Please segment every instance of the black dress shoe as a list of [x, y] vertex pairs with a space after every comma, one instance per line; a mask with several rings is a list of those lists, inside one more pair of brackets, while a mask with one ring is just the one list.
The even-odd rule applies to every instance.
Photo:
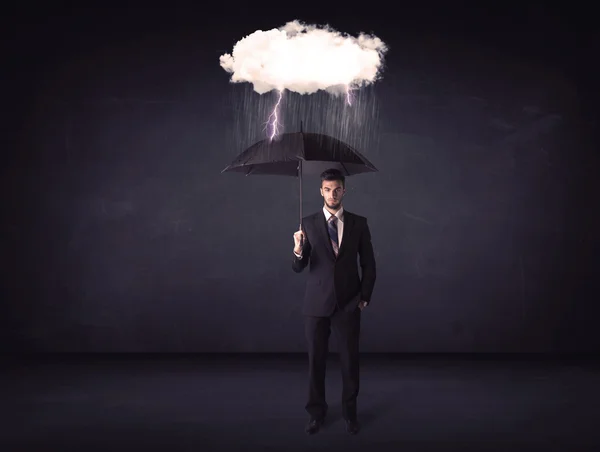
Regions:
[[359, 423], [355, 420], [346, 420], [346, 431], [350, 434], [354, 435], [358, 433], [360, 429], [360, 427]]
[[322, 425], [323, 425], [323, 419], [319, 419], [311, 418], [307, 424], [305, 430], [306, 433], [310, 435], [317, 433]]

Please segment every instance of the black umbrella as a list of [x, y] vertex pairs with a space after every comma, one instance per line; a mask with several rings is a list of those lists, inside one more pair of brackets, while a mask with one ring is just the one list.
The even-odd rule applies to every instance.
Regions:
[[337, 168], [346, 176], [378, 171], [369, 161], [356, 150], [349, 145], [329, 135], [303, 132], [301, 127], [301, 132], [285, 133], [273, 139], [267, 139], [257, 142], [244, 151], [227, 167], [222, 172], [237, 172], [247, 175], [275, 175], [294, 176], [299, 178], [300, 202], [300, 224], [302, 224], [302, 174], [314, 175], [322, 173], [325, 169]]

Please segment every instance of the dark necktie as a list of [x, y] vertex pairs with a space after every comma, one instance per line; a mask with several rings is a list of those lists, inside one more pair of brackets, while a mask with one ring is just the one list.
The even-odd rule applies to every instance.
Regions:
[[332, 215], [328, 222], [328, 229], [330, 240], [335, 254], [337, 257], [339, 250], [338, 239], [337, 220], [338, 220], [336, 216]]

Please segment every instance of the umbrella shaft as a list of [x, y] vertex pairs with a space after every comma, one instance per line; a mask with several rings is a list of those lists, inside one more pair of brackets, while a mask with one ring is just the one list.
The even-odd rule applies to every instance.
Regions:
[[302, 160], [299, 160], [298, 166], [299, 184], [299, 207], [300, 221], [300, 225], [302, 225], [302, 203], [303, 205], [302, 194], [303, 191], [302, 186]]

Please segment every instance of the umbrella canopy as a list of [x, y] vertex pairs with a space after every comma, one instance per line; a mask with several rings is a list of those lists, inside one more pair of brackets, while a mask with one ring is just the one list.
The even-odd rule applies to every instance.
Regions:
[[294, 133], [286, 133], [275, 139], [267, 139], [257, 142], [244, 151], [227, 167], [221, 172], [238, 172], [248, 175], [274, 175], [297, 176], [303, 174], [317, 175], [329, 168], [338, 168], [345, 176], [377, 171], [373, 164], [356, 150], [349, 145], [333, 137], [327, 135], [314, 133], [298, 132]]
[[259, 141], [244, 151], [229, 165], [222, 172], [235, 172], [247, 175], [273, 175], [294, 176], [299, 178], [300, 204], [300, 227], [302, 227], [302, 173], [317, 175], [330, 168], [337, 168], [346, 176], [379, 171], [369, 161], [356, 150], [347, 144], [329, 135], [301, 132], [286, 133], [274, 139], [267, 139]]

